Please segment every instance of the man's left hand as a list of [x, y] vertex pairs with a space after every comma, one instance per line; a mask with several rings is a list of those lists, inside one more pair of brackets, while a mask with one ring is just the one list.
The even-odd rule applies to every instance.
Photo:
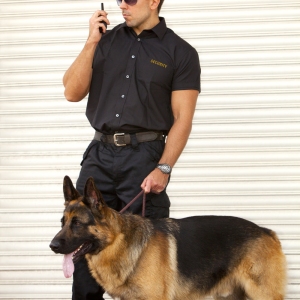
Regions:
[[150, 192], [158, 194], [164, 190], [168, 183], [169, 177], [169, 175], [167, 174], [163, 174], [160, 170], [156, 168], [146, 177], [141, 185], [141, 187], [144, 191], [146, 193], [150, 193]]

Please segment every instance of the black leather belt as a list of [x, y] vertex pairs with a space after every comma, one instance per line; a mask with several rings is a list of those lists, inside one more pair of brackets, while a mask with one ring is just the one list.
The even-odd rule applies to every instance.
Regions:
[[95, 131], [94, 140], [103, 141], [101, 142], [114, 144], [117, 146], [124, 146], [132, 144], [132, 137], [130, 136], [134, 135], [138, 143], [151, 141], [158, 140], [163, 140], [164, 136], [163, 132], [158, 132], [152, 131], [146, 132], [132, 133], [134, 134], [124, 133], [116, 133], [112, 135], [106, 135], [100, 132]]

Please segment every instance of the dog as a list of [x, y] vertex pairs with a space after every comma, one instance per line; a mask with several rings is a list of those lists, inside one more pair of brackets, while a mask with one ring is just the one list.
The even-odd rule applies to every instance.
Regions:
[[124, 300], [198, 300], [210, 295], [216, 300], [226, 299], [235, 300], [284, 300], [286, 280], [286, 265], [280, 242], [274, 232], [243, 219], [229, 216], [196, 216], [179, 219], [170, 218], [154, 220], [128, 213], [121, 214], [107, 206], [100, 192], [96, 187], [93, 178], [89, 178], [86, 183], [83, 196], [75, 189], [70, 178], [66, 175], [63, 185], [65, 208], [62, 220], [62, 228], [50, 243], [50, 248], [56, 253], [64, 254], [64, 270], [66, 278], [72, 276], [74, 264], [84, 256], [87, 261], [91, 274], [112, 298]]

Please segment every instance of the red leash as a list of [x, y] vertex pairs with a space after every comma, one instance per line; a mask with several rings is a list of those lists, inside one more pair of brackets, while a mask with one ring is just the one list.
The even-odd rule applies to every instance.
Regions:
[[145, 217], [145, 213], [146, 199], [146, 193], [145, 195], [144, 190], [142, 190], [139, 194], [128, 203], [120, 212], [121, 213], [122, 213], [128, 209], [143, 193], [143, 202], [142, 213], [142, 217]]

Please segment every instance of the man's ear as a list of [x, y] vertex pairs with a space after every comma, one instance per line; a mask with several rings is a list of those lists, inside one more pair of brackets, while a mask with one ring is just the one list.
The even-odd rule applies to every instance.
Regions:
[[151, 0], [151, 6], [150, 6], [152, 10], [156, 10], [158, 8], [160, 1], [161, 0]]
[[68, 176], [65, 176], [63, 182], [63, 190], [65, 202], [65, 206], [67, 206], [68, 205], [70, 201], [78, 199], [81, 196], [77, 190], [75, 189], [71, 180]]
[[82, 201], [89, 207], [92, 208], [101, 208], [106, 205], [104, 201], [103, 197], [100, 191], [96, 188], [94, 180], [91, 176], [87, 181], [85, 187], [84, 192], [84, 196]]

